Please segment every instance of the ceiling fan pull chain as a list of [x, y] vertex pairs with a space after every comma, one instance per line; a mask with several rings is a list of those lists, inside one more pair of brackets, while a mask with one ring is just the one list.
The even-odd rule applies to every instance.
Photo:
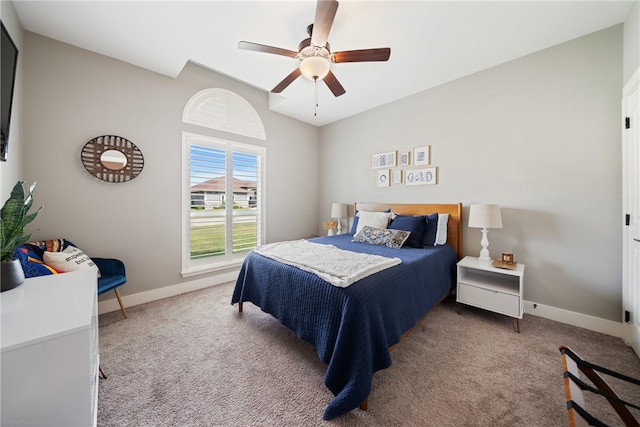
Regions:
[[314, 76], [315, 95], [315, 101], [314, 112], [314, 116], [317, 116], [318, 98], [318, 78]]

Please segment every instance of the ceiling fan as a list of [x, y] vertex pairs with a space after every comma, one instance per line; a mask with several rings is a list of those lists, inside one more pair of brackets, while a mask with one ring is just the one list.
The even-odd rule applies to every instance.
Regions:
[[297, 52], [290, 50], [241, 40], [238, 44], [238, 48], [248, 50], [285, 56], [300, 60], [299, 67], [294, 70], [272, 89], [272, 93], [280, 93], [301, 75], [313, 81], [323, 80], [334, 95], [338, 97], [346, 92], [331, 70], [331, 63], [357, 62], [388, 61], [390, 54], [391, 48], [382, 48], [342, 51], [331, 53], [328, 36], [332, 26], [339, 3], [334, 0], [318, 0], [313, 24], [307, 26], [307, 32], [310, 37], [305, 39], [299, 44]]

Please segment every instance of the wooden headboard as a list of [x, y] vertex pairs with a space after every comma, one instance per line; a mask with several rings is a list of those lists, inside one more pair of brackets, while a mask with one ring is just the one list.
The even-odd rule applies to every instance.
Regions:
[[357, 210], [370, 211], [377, 212], [389, 209], [394, 213], [406, 215], [428, 215], [436, 212], [441, 214], [448, 213], [449, 217], [447, 231], [447, 243], [451, 245], [455, 250], [458, 259], [462, 259], [463, 255], [462, 228], [462, 203], [452, 204], [397, 204], [375, 203], [364, 203], [356, 202], [353, 207]]

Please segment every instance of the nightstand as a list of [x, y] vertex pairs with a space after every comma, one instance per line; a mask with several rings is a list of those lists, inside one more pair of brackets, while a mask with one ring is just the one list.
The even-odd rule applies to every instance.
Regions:
[[[489, 263], [479, 261], [477, 257], [467, 256], [457, 263], [457, 292], [456, 301], [462, 304], [477, 307], [515, 318], [515, 331], [520, 333], [519, 321], [523, 316], [524, 309], [523, 292], [524, 264], [517, 263], [513, 270], [494, 267]], [[459, 311], [463, 308], [461, 304]]]

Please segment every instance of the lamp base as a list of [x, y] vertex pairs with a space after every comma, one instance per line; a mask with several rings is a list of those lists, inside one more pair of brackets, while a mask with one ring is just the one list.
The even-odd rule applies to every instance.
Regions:
[[485, 228], [483, 228], [482, 231], [481, 247], [482, 247], [479, 258], [478, 258], [480, 262], [489, 263], [491, 263], [492, 260], [488, 249], [489, 243], [487, 235], [489, 231]]

